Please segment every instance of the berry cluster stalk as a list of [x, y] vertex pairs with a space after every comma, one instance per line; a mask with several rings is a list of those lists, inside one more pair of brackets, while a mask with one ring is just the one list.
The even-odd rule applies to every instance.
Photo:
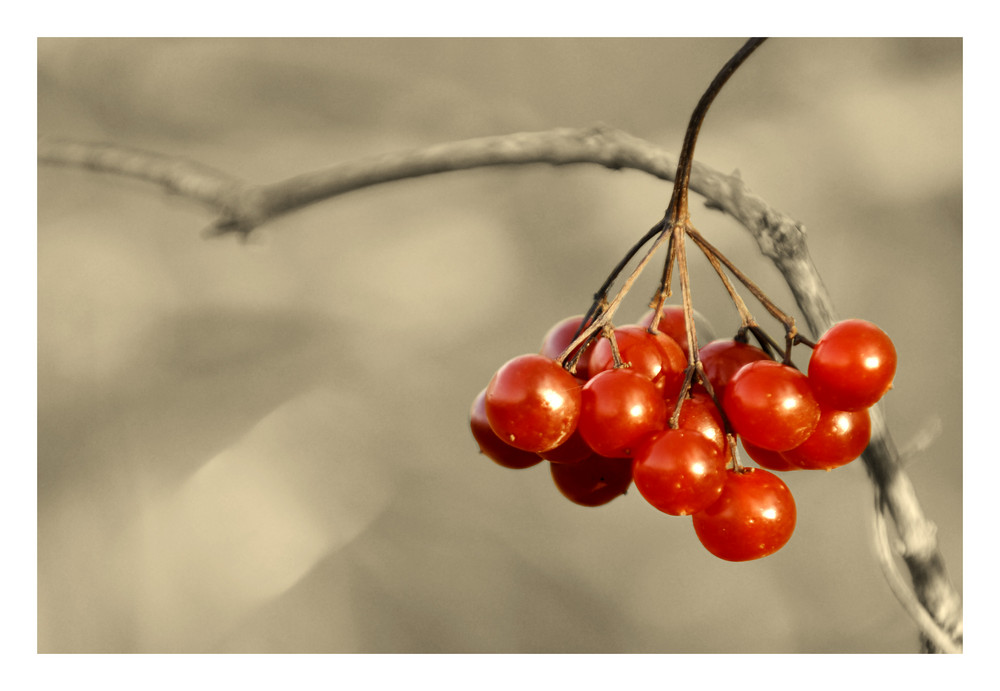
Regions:
[[[789, 363], [792, 347], [799, 339], [793, 318], [781, 310], [744, 274], [695, 229], [690, 219], [688, 198], [696, 141], [710, 106], [727, 81], [743, 63], [766, 39], [752, 38], [723, 66], [700, 99], [690, 118], [679, 158], [671, 197], [663, 217], [621, 259], [599, 289], [573, 341], [556, 360], [573, 373], [579, 356], [589, 343], [602, 334], [610, 339], [616, 367], [625, 366], [618, 355], [611, 319], [622, 300], [658, 249], [664, 244], [669, 245], [657, 294], [650, 302], [654, 314], [648, 330], [657, 331], [663, 305], [671, 293], [673, 266], [676, 261], [684, 312], [687, 347], [690, 359], [682, 387], [670, 419], [670, 427], [677, 428], [682, 406], [696, 377], [706, 388], [722, 414], [726, 434], [732, 438], [733, 432], [700, 362], [684, 236], [690, 237], [706, 256], [724, 284], [741, 318], [740, 338], [751, 332], [769, 353], [780, 352], [785, 363]], [[724, 265], [785, 328], [785, 344], [782, 348], [761, 329], [723, 270]], [[633, 258], [652, 239], [652, 244], [612, 299], [607, 300], [610, 287]], [[735, 444], [731, 448], [733, 469], [741, 469]]]
[[[661, 307], [670, 293], [670, 279], [672, 262], [677, 259], [685, 301], [685, 317], [689, 345], [693, 359], [688, 379], [697, 368], [697, 350], [692, 308], [688, 287], [686, 256], [682, 247], [683, 235], [693, 231], [688, 212], [688, 193], [697, 137], [710, 105], [734, 72], [766, 39], [752, 38], [724, 65], [700, 99], [691, 116], [678, 162], [672, 195], [663, 219], [651, 228], [622, 258], [594, 296], [594, 301], [586, 314], [577, 336], [556, 361], [573, 368], [576, 360], [566, 361], [580, 346], [589, 342], [611, 325], [612, 317], [623, 299], [655, 253], [667, 241], [670, 246], [650, 329], [655, 331], [658, 325]], [[611, 286], [634, 256], [651, 239], [653, 244], [624, 282], [617, 294], [608, 302], [607, 295]]]

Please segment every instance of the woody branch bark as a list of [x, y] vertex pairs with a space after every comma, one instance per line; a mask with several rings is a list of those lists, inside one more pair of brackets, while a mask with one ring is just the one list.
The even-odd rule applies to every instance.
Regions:
[[[154, 153], [115, 146], [45, 138], [39, 140], [39, 163], [75, 167], [140, 179], [211, 208], [219, 216], [209, 229], [212, 234], [236, 233], [245, 236], [269, 220], [357, 189], [421, 176], [491, 166], [539, 164], [596, 164], [613, 170], [634, 169], [671, 182], [677, 172], [677, 158], [655, 145], [608, 126], [578, 129], [567, 128], [472, 139], [350, 161], [269, 184], [252, 184], [202, 165]], [[895, 594], [920, 629], [927, 651], [960, 652], [962, 648], [962, 604], [938, 547], [934, 524], [925, 516], [879, 407], [872, 409], [872, 439], [862, 458], [874, 486], [878, 527], [887, 515], [898, 537], [891, 546], [887, 531], [878, 531], [877, 553]], [[817, 337], [837, 320], [833, 303], [808, 252], [804, 227], [751, 192], [737, 174], [727, 175], [695, 162], [691, 172], [690, 189], [704, 198], [708, 206], [732, 216], [753, 235], [761, 252], [772, 260], [791, 290], [812, 337]], [[900, 559], [909, 573], [909, 584], [899, 577], [896, 559]]]

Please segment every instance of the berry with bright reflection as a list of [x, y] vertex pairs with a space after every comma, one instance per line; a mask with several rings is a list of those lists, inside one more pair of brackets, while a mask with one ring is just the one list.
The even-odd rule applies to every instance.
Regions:
[[579, 417], [581, 396], [580, 382], [553, 360], [538, 354], [527, 354], [510, 359], [496, 372], [486, 388], [485, 409], [490, 426], [500, 439], [517, 448], [535, 453], [549, 450], [566, 441], [576, 428]]
[[699, 539], [709, 552], [722, 559], [730, 561], [749, 561], [772, 554], [782, 548], [792, 536], [796, 522], [796, 507], [791, 493], [783, 481], [771, 472], [757, 468], [747, 468], [741, 471], [727, 471], [729, 476], [718, 500], [704, 510], [692, 515], [693, 526]]

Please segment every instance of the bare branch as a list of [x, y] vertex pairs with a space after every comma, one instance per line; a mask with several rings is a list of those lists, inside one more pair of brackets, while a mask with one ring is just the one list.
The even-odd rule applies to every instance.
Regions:
[[223, 212], [231, 206], [232, 202], [246, 185], [238, 179], [198, 163], [150, 152], [109, 144], [91, 143], [45, 138], [40, 138], [37, 161], [44, 164], [78, 167], [98, 172], [112, 173], [159, 185], [167, 192], [183, 196]]
[[913, 591], [905, 582], [896, 565], [894, 551], [891, 546], [885, 518], [887, 507], [876, 484], [875, 501], [875, 541], [876, 553], [886, 579], [891, 589], [903, 607], [919, 627], [927, 642], [937, 650], [948, 653], [962, 653], [962, 648], [960, 623], [957, 631], [946, 631], [930, 614]]
[[[653, 144], [605, 125], [588, 128], [566, 128], [477, 138], [349, 161], [266, 185], [251, 185], [231, 176], [200, 165], [154, 153], [108, 145], [44, 138], [39, 142], [39, 163], [72, 166], [130, 177], [162, 186], [167, 191], [188, 197], [215, 209], [221, 215], [214, 225], [217, 232], [249, 232], [273, 218], [345, 193], [371, 186], [428, 175], [490, 166], [540, 164], [561, 165], [594, 164], [615, 170], [634, 169], [671, 182], [675, 177], [678, 158]], [[737, 176], [728, 176], [696, 162], [691, 174], [691, 189], [742, 222], [758, 227], [760, 218], [796, 225], [747, 191]]]
[[[473, 139], [350, 161], [268, 185], [252, 185], [201, 165], [156, 154], [107, 145], [45, 139], [39, 141], [39, 163], [72, 166], [145, 180], [210, 207], [219, 214], [212, 232], [246, 234], [275, 217], [357, 189], [415, 177], [488, 166], [540, 164], [561, 165], [588, 163], [615, 169], [631, 168], [665, 180], [674, 180], [678, 159], [654, 145], [607, 126], [579, 129], [560, 129]], [[936, 527], [925, 517], [888, 430], [880, 406], [871, 410], [872, 438], [863, 458], [880, 506], [891, 516], [902, 547], [900, 552], [912, 580], [914, 599], [900, 597], [935, 650], [944, 651], [962, 650], [962, 600], [949, 578], [936, 541]], [[770, 207], [764, 200], [749, 191], [737, 173], [728, 176], [696, 162], [691, 172], [690, 189], [705, 198], [708, 205], [729, 214], [750, 231], [763, 254], [771, 258], [790, 288], [813, 336], [817, 337], [837, 320], [832, 301], [808, 252], [803, 225]], [[934, 624], [929, 627], [924, 615], [912, 609], [915, 601]], [[895, 590], [900, 585], [886, 572]], [[948, 645], [941, 635], [951, 637]]]

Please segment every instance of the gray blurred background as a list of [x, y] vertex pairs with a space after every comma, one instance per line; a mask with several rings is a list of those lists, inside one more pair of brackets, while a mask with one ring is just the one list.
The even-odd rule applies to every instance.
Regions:
[[[916, 630], [889, 590], [872, 552], [872, 488], [860, 463], [831, 472], [785, 474], [800, 509], [796, 535], [779, 554], [743, 565], [719, 561], [700, 547], [688, 520], [659, 514], [634, 493], [589, 510], [562, 499], [543, 465], [512, 472], [481, 457], [466, 425], [470, 403], [500, 363], [536, 348], [551, 323], [582, 311], [617, 258], [663, 214], [671, 185], [634, 171], [533, 166], [452, 173], [367, 188], [268, 224], [246, 244], [199, 234], [213, 218], [200, 207], [137, 182], [76, 170], [40, 167], [38, 186], [38, 650], [44, 652], [917, 652]], [[691, 108], [742, 39], [539, 39], [125, 40], [41, 39], [38, 44], [38, 134], [120, 143], [193, 159], [251, 181], [268, 182], [354, 158], [476, 136], [605, 123], [677, 152]], [[811, 251], [840, 312], [880, 324], [897, 343], [900, 369], [884, 408], [897, 443], [913, 450], [908, 469], [956, 584], [962, 582], [962, 272], [962, 43], [960, 39], [773, 39], [756, 52], [718, 98], [702, 131], [696, 158], [724, 173], [738, 168], [752, 190], [808, 227]], [[693, 198], [694, 224], [782, 305], [796, 312], [787, 287], [740, 226]], [[721, 336], [740, 323], [706, 262], [692, 254], [693, 299]], [[651, 269], [619, 315], [639, 317], [659, 269]]]

